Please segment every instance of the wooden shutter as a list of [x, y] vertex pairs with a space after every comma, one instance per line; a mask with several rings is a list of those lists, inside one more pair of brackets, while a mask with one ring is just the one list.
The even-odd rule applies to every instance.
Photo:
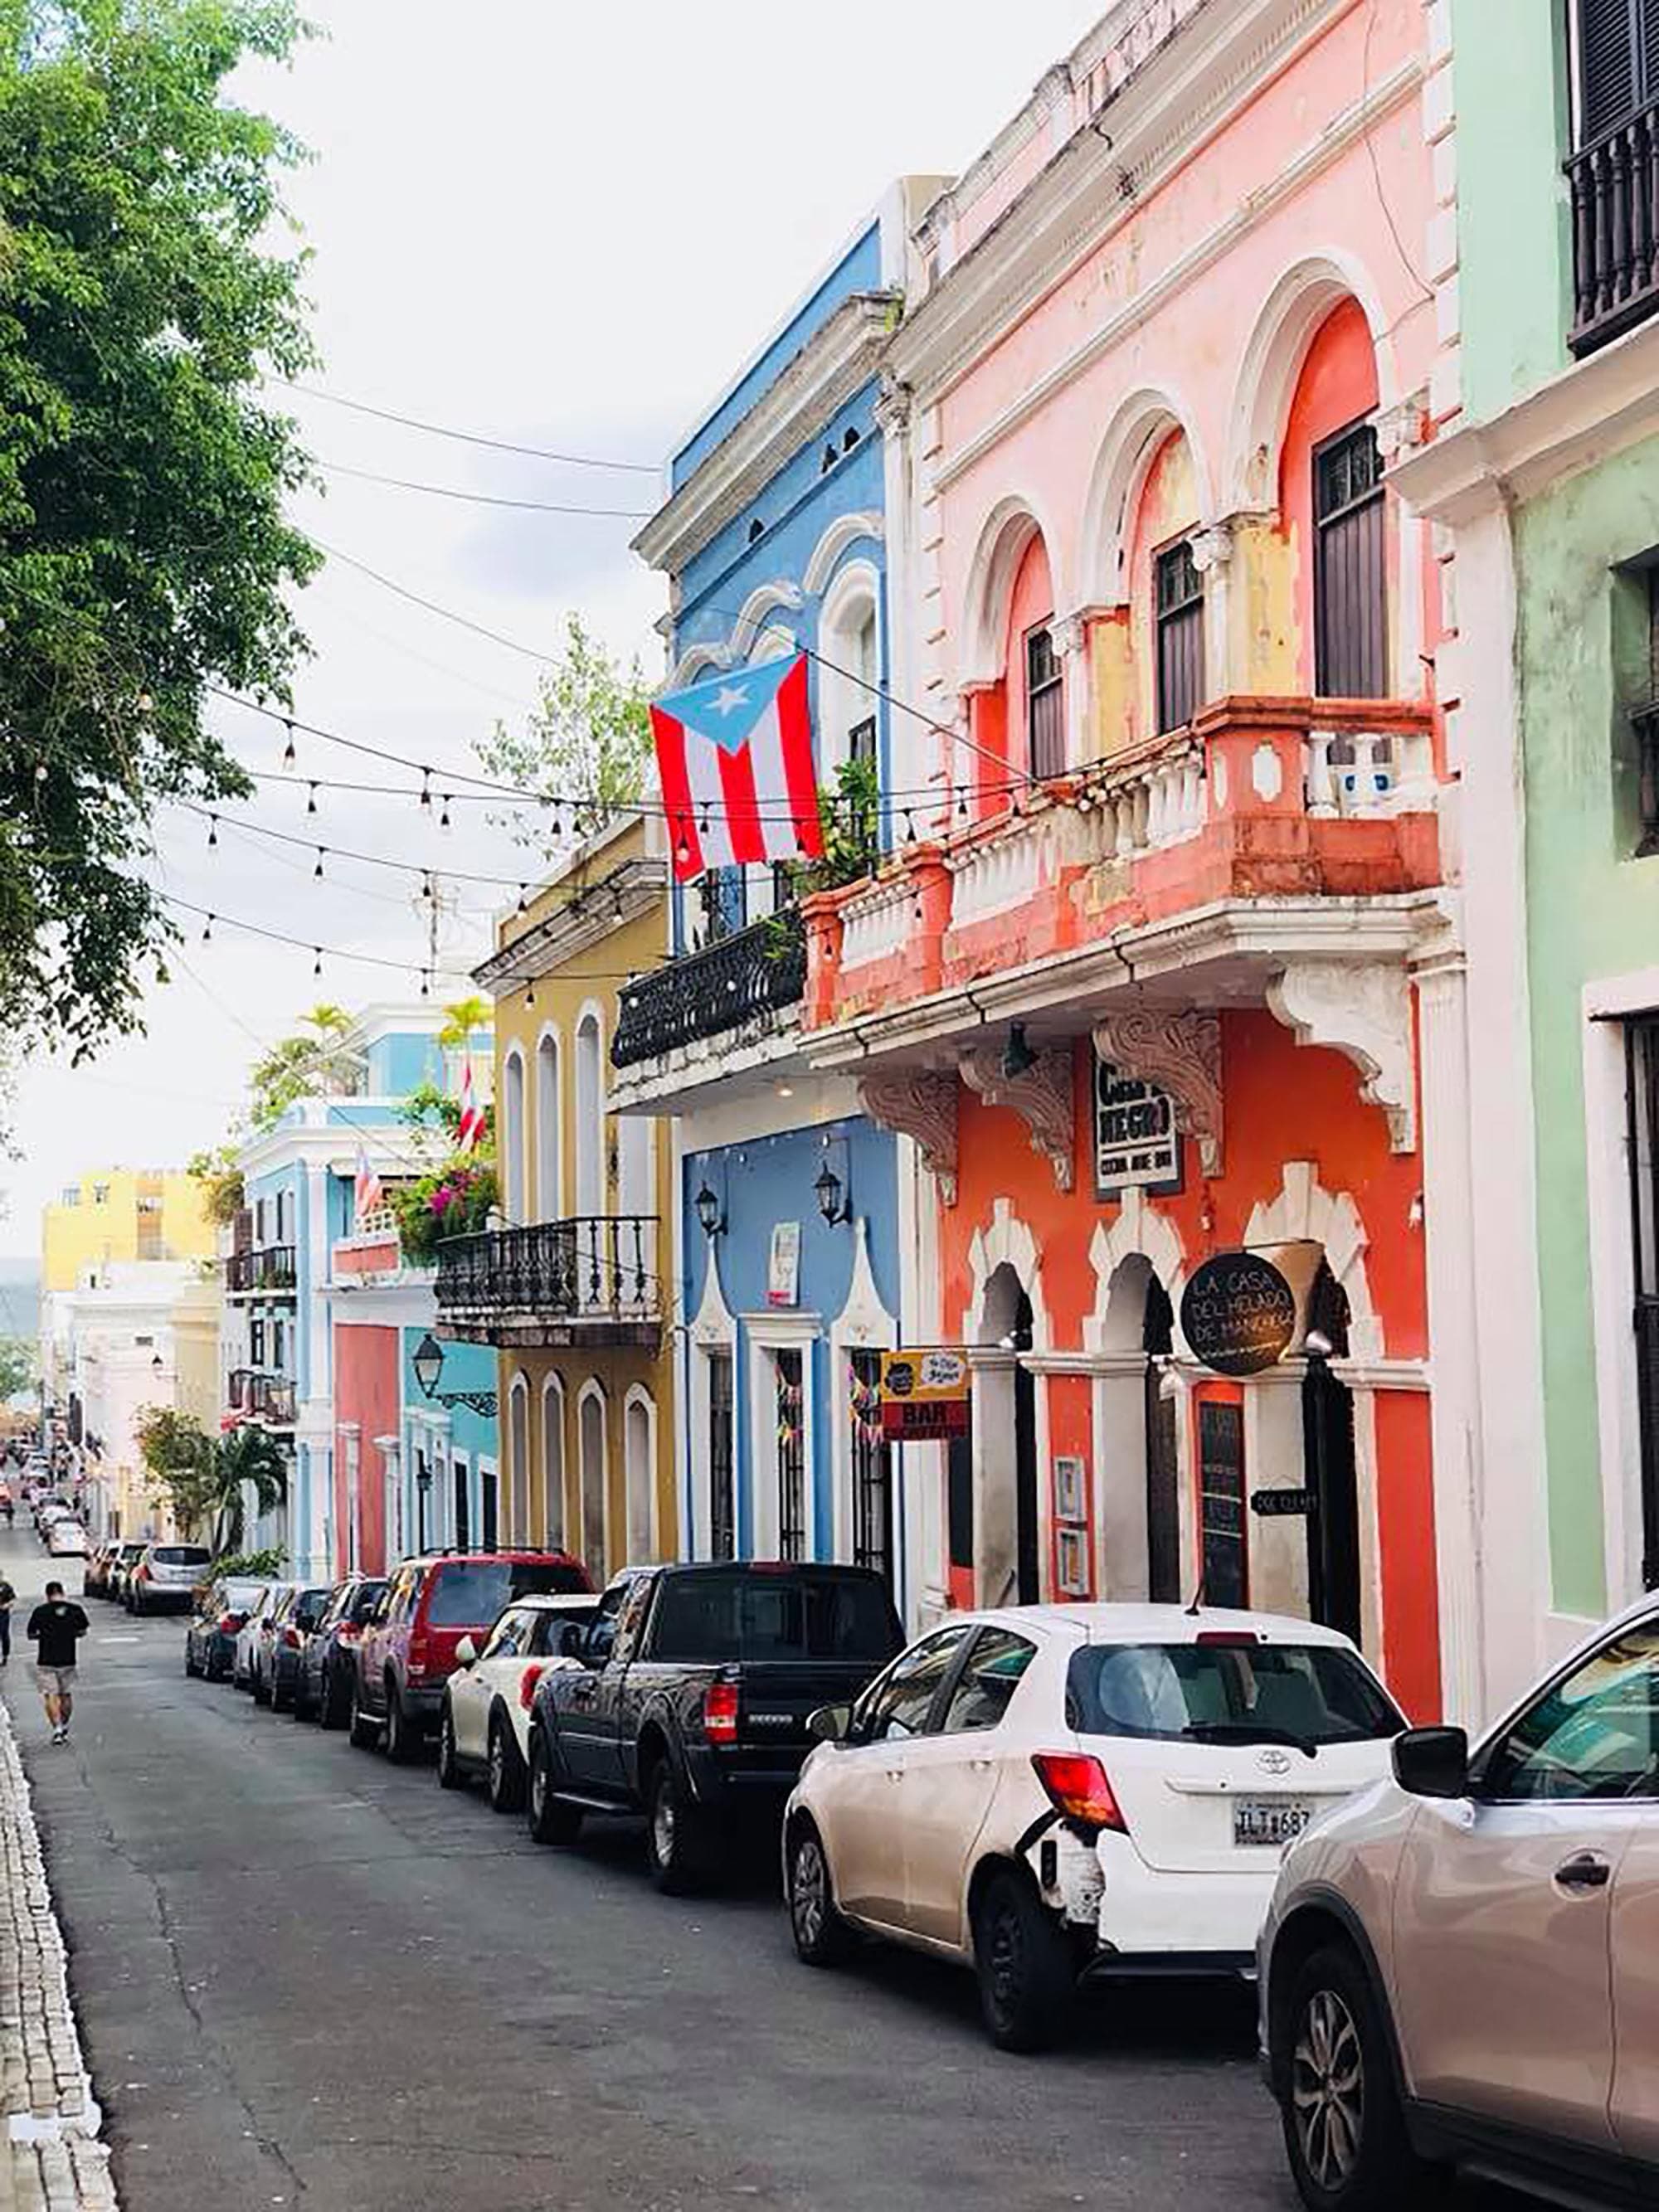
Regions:
[[1646, 32], [1650, 18], [1659, 29], [1659, 9], [1651, 0], [1579, 0], [1580, 85], [1581, 88], [1580, 143], [1589, 144], [1600, 139], [1629, 115], [1639, 100], [1638, 5], [1642, 9], [1641, 27]]

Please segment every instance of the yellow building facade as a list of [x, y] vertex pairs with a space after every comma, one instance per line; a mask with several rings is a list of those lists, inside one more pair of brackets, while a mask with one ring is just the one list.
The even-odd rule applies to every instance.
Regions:
[[583, 1557], [598, 1580], [629, 1564], [677, 1556], [671, 1301], [673, 1281], [672, 1152], [668, 1122], [609, 1112], [610, 1049], [626, 977], [659, 967], [666, 951], [667, 875], [659, 823], [629, 814], [573, 851], [519, 911], [498, 925], [496, 950], [476, 978], [495, 998], [496, 1133], [503, 1227], [475, 1253], [464, 1294], [440, 1285], [440, 1334], [495, 1344], [498, 1353], [503, 1529], [514, 1540], [559, 1545]]
[[212, 1260], [216, 1249], [216, 1231], [204, 1210], [200, 1184], [182, 1170], [138, 1170], [114, 1167], [89, 1170], [42, 1210], [42, 1290], [65, 1291], [76, 1287], [88, 1269], [118, 1262], [178, 1260]]

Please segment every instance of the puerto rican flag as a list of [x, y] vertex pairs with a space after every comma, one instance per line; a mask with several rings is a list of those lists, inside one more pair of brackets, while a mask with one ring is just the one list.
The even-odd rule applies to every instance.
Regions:
[[381, 1208], [385, 1203], [385, 1194], [381, 1179], [371, 1162], [365, 1144], [359, 1139], [354, 1189], [354, 1209], [356, 1220], [360, 1223], [370, 1213]]
[[674, 876], [680, 883], [733, 864], [820, 858], [823, 850], [812, 750], [805, 653], [704, 681], [653, 703], [651, 712]]
[[469, 1057], [465, 1064], [460, 1097], [460, 1114], [457, 1133], [457, 1148], [464, 1152], [475, 1148], [482, 1139], [485, 1130], [485, 1117], [477, 1098], [471, 1063]]

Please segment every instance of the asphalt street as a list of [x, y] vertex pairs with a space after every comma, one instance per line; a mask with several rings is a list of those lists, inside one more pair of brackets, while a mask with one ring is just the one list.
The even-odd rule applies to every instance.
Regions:
[[[599, 1823], [574, 1850], [543, 1850], [477, 1796], [441, 1793], [428, 1765], [403, 1770], [230, 1691], [185, 1680], [178, 1620], [138, 1623], [94, 1600], [70, 1746], [52, 1747], [21, 1650], [1, 1680], [21, 1739], [67, 1942], [81, 2027], [127, 2212], [303, 2204], [312, 2212], [501, 2212], [502, 2205], [579, 2212], [690, 2212], [750, 2204], [804, 2212], [1029, 2212], [1155, 2205], [1165, 2212], [1285, 2212], [1291, 2205], [1273, 2112], [1255, 2077], [1248, 1993], [1201, 1985], [1131, 1988], [1097, 1999], [1073, 2048], [1027, 2060], [995, 2054], [981, 2038], [968, 1975], [877, 1950], [834, 1975], [799, 1966], [765, 1870], [737, 1871], [720, 1893], [690, 1902], [660, 1899], [647, 1884], [636, 1830]], [[0, 1566], [30, 1602], [48, 1571], [30, 1534], [0, 1534]]]

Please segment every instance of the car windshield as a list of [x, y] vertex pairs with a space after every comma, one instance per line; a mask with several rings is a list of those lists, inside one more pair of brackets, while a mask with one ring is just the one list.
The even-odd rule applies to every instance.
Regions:
[[155, 1563], [173, 1566], [206, 1565], [212, 1555], [205, 1547], [178, 1546], [157, 1546], [151, 1548], [151, 1559]]
[[438, 1628], [489, 1626], [512, 1602], [526, 1595], [576, 1592], [585, 1589], [586, 1578], [580, 1565], [564, 1563], [479, 1559], [447, 1563], [438, 1570], [428, 1608], [428, 1625]]
[[1356, 1656], [1337, 1646], [1241, 1643], [1090, 1645], [1075, 1651], [1067, 1673], [1066, 1718], [1079, 1734], [1225, 1744], [1276, 1742], [1311, 1745], [1393, 1737], [1407, 1724], [1380, 1685]]
[[659, 1596], [653, 1655], [665, 1660], [691, 1662], [725, 1660], [816, 1660], [879, 1662], [893, 1656], [903, 1641], [884, 1587], [875, 1576], [766, 1571], [670, 1575]]

